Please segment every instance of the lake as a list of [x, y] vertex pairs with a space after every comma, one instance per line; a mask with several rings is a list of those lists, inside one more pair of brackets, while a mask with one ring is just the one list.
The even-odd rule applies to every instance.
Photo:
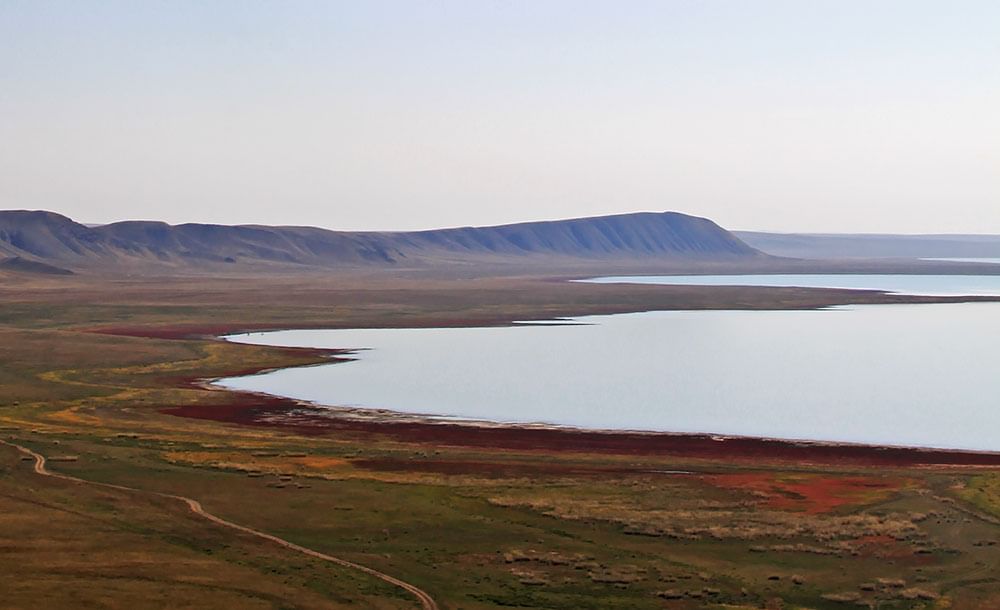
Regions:
[[955, 262], [989, 263], [987, 264], [1000, 264], [1000, 258], [983, 258], [925, 258], [920, 260], [938, 261]]
[[691, 432], [1000, 451], [1000, 303], [853, 306], [817, 311], [692, 311], [658, 312], [578, 318], [576, 324], [548, 326], [533, 324], [499, 328], [300, 330], [234, 335], [232, 341], [276, 345], [358, 349], [356, 362], [292, 369], [219, 381], [224, 387], [275, 394], [330, 405], [384, 408], [402, 412], [506, 422], [542, 422], [593, 428]]
[[[590, 283], [627, 283], [669, 285], [727, 285], [781, 287], [841, 288], [846, 289], [879, 290], [917, 296], [960, 296], [965, 295], [1000, 296], [1000, 275], [913, 275], [861, 274], [761, 274], [757, 275], [694, 275], [654, 276], [617, 276], [593, 278], [579, 281]], [[986, 262], [990, 259], [976, 259], [975, 262]]]

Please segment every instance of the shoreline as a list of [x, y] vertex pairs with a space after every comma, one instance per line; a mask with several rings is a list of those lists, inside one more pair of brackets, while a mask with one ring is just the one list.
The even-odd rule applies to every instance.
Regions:
[[[601, 428], [541, 421], [502, 421], [478, 418], [402, 411], [381, 407], [334, 405], [261, 391], [230, 388], [219, 383], [224, 380], [256, 376], [293, 368], [310, 368], [357, 360], [349, 355], [368, 348], [350, 349], [278, 346], [282, 349], [330, 351], [330, 355], [323, 362], [267, 368], [241, 374], [196, 379], [193, 384], [203, 389], [252, 396], [268, 402], [277, 400], [293, 406], [292, 410], [297, 414], [308, 413], [311, 420], [330, 419], [342, 419], [368, 423], [440, 425], [493, 429], [498, 428], [522, 431], [529, 430], [636, 437], [688, 437], [709, 439], [716, 442], [749, 441], [811, 447], [833, 447], [981, 455], [996, 455], [1000, 459], [1000, 450], [975, 449], [898, 444], [885, 444], [848, 441], [762, 436], [714, 432], [687, 432], [633, 428]], [[261, 344], [237, 342], [246, 345], [266, 345]]]
[[[279, 401], [292, 404], [291, 412], [294, 416], [320, 419], [345, 420], [375, 424], [411, 424], [431, 426], [454, 426], [464, 428], [559, 432], [577, 435], [601, 435], [607, 437], [623, 436], [631, 438], [662, 437], [669, 439], [686, 438], [702, 439], [720, 443], [728, 442], [773, 444], [809, 448], [827, 448], [921, 453], [995, 456], [1000, 460], [1000, 450], [971, 449], [813, 439], [760, 436], [710, 432], [686, 432], [624, 428], [596, 428], [539, 421], [535, 422], [503, 421], [400, 411], [387, 408], [331, 405], [264, 392], [228, 388], [216, 382], [233, 377], [205, 378], [198, 384], [202, 389], [249, 395], [266, 402]], [[288, 368], [302, 368], [339, 363], [334, 360], [330, 362], [264, 369], [251, 375], [263, 374]], [[269, 420], [268, 424], [276, 426], [286, 425], [279, 421]], [[290, 420], [290, 425], [302, 425]], [[280, 417], [277, 413], [269, 417]]]
[[[626, 305], [580, 304], [537, 315], [531, 312], [524, 313], [445, 316], [441, 317], [429, 316], [392, 321], [379, 318], [376, 322], [317, 320], [299, 323], [286, 320], [279, 322], [226, 322], [154, 325], [144, 324], [107, 324], [79, 327], [74, 330], [108, 335], [171, 340], [215, 340], [224, 335], [291, 330], [343, 330], [354, 329], [507, 327], [519, 324], [558, 324], [568, 318], [662, 311], [816, 311], [845, 306], [1000, 303], [1000, 296], [974, 295], [908, 295], [879, 290], [830, 288], [632, 284], [605, 284], [584, 282], [590, 275], [569, 275], [532, 280], [545, 284], [554, 284], [603, 290], [623, 286], [642, 292], [668, 295], [677, 292], [687, 295], [691, 293], [725, 295], [722, 302], [685, 300], [669, 303], [635, 303]], [[748, 293], [767, 292], [777, 299], [756, 303], [746, 298]], [[782, 301], [783, 295], [810, 297], [792, 301]]]
[[859, 466], [1000, 467], [1000, 452], [773, 438], [699, 433], [590, 429], [550, 424], [501, 423], [478, 420], [455, 421], [378, 409], [319, 406], [302, 401], [259, 393], [237, 391], [205, 385], [213, 391], [232, 395], [237, 399], [217, 404], [172, 406], [159, 409], [161, 413], [174, 416], [292, 432], [306, 436], [325, 436], [336, 433], [357, 437], [382, 436], [398, 442], [504, 451], [509, 450], [550, 453], [582, 453], [719, 460], [735, 462], [768, 462]]
[[[226, 395], [229, 400], [215, 405], [182, 405], [158, 409], [162, 413], [174, 416], [290, 431], [309, 436], [322, 436], [337, 433], [359, 436], [380, 435], [401, 442], [498, 450], [514, 450], [656, 456], [741, 462], [762, 461], [875, 466], [930, 466], [1000, 467], [1000, 451], [943, 448], [749, 436], [712, 433], [693, 433], [639, 430], [597, 429], [547, 423], [502, 422], [408, 413], [386, 409], [325, 405], [266, 393], [235, 390], [217, 384], [221, 379], [262, 374], [275, 370], [330, 364], [349, 360], [353, 350], [306, 347], [275, 347], [282, 350], [315, 356], [317, 361], [303, 364], [236, 371], [209, 378], [190, 378], [182, 380], [183, 384]], [[248, 330], [230, 328], [213, 339], [225, 342], [222, 336], [249, 332], [266, 332], [262, 329]]]
[[[349, 357], [350, 350], [266, 346], [290, 354], [286, 362], [266, 367], [213, 371], [211, 376], [163, 376], [160, 381], [173, 387], [195, 387], [207, 393], [207, 399], [187, 404], [163, 405], [157, 409], [167, 415], [278, 429], [309, 435], [345, 434], [357, 437], [388, 436], [401, 442], [532, 451], [569, 451], [627, 455], [653, 455], [745, 461], [764, 460], [875, 465], [1000, 466], [1000, 453], [970, 450], [878, 445], [705, 434], [588, 429], [546, 424], [524, 424], [427, 417], [385, 410], [319, 406], [296, 400], [211, 386], [212, 380], [258, 374], [269, 370], [323, 364]], [[302, 321], [288, 320], [174, 323], [158, 324], [110, 324], [77, 328], [77, 331], [161, 340], [222, 341], [221, 335], [272, 331], [314, 329], [507, 327], [523, 323], [557, 323], [563, 318], [655, 311], [812, 311], [844, 306], [1000, 302], [1000, 298], [974, 295], [937, 297], [909, 296], [876, 291], [815, 288], [765, 288], [768, 298], [760, 302], [746, 297], [760, 292], [752, 288], [650, 286], [635, 286], [643, 294], [668, 296], [668, 300], [643, 299], [633, 303], [578, 302], [553, 308], [514, 309], [505, 313], [443, 315], [430, 314], [387, 318], [381, 316], [317, 317]], [[565, 281], [589, 276], [545, 278], [563, 285], [602, 287]], [[786, 301], [785, 293], [798, 296]]]

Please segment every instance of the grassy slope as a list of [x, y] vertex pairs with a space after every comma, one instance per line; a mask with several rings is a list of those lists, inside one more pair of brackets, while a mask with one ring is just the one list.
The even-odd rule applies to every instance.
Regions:
[[[821, 595], [848, 591], [894, 598], [898, 607], [988, 607], [1000, 600], [998, 526], [952, 502], [960, 488], [990, 490], [988, 474], [949, 470], [874, 471], [856, 467], [709, 462], [692, 459], [481, 450], [415, 445], [369, 436], [301, 437], [287, 431], [239, 427], [162, 415], [163, 406], [226, 401], [226, 394], [177, 384], [185, 377], [316, 361], [316, 354], [198, 340], [153, 339], [80, 332], [96, 326], [193, 328], [310, 325], [333, 326], [503, 322], [508, 319], [670, 307], [801, 307], [843, 302], [843, 293], [798, 291], [630, 289], [507, 280], [433, 281], [369, 278], [330, 278], [312, 281], [277, 280], [254, 284], [213, 281], [98, 283], [45, 280], [0, 288], [0, 425], [4, 434], [47, 454], [78, 454], [80, 461], [52, 466], [85, 478], [193, 496], [218, 515], [393, 573], [431, 592], [445, 608], [692, 608], [724, 603], [758, 607], [780, 597], [790, 607], [845, 608]], [[217, 607], [415, 607], [400, 594], [369, 578], [313, 562], [215, 528], [163, 500], [39, 479], [12, 450], [0, 449], [0, 585], [14, 607], [154, 606]], [[945, 594], [944, 600], [903, 600], [894, 589], [862, 593], [858, 585], [877, 577], [904, 579], [907, 587]], [[970, 498], [986, 511], [1000, 502], [992, 492]], [[689, 594], [677, 601], [656, 597], [665, 590]], [[292, 476], [293, 484], [278, 488], [280, 473]], [[661, 474], [665, 470], [690, 470], [692, 475]]]

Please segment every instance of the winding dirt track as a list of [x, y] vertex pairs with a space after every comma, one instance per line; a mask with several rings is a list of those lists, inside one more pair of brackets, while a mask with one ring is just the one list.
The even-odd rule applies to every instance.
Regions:
[[422, 589], [377, 570], [311, 549], [270, 534], [228, 521], [204, 510], [199, 501], [183, 496], [144, 490], [114, 484], [91, 481], [51, 471], [46, 468], [46, 458], [37, 452], [17, 444], [1, 440], [2, 444], [13, 447], [22, 453], [33, 457], [35, 461], [34, 470], [37, 474], [73, 482], [130, 492], [145, 493], [185, 502], [192, 512], [216, 524], [259, 538], [270, 541], [290, 550], [344, 567], [362, 572], [407, 591], [419, 601], [424, 610], [441, 610], [433, 598]]

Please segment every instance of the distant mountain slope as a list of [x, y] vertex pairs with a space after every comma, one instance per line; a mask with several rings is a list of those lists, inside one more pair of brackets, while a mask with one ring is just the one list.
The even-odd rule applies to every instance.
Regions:
[[464, 228], [390, 234], [400, 246], [426, 250], [441, 249], [450, 252], [485, 252], [510, 255], [547, 254], [592, 258], [621, 257], [725, 258], [755, 256], [760, 254], [710, 220], [671, 212], [658, 213], [640, 213], [556, 221], [536, 222], [480, 228]]
[[201, 224], [169, 225], [161, 222], [131, 221], [89, 227], [48, 211], [0, 211], [0, 255], [72, 268], [124, 265], [163, 265], [179, 267], [226, 265], [390, 266], [422, 266], [451, 262], [498, 262], [541, 259], [565, 261], [689, 260], [706, 261], [767, 258], [710, 220], [670, 212], [633, 214], [475, 228], [473, 227], [410, 232], [346, 232], [307, 227], [234, 226]]
[[19, 257], [9, 257], [11, 258], [0, 259], [0, 270], [11, 271], [9, 272], [49, 275], [73, 275], [72, 271], [51, 265], [44, 262], [29, 260]]
[[893, 235], [871, 234], [791, 234], [735, 231], [735, 235], [750, 245], [768, 254], [785, 257], [821, 259], [863, 258], [1000, 258], [1000, 235]]

